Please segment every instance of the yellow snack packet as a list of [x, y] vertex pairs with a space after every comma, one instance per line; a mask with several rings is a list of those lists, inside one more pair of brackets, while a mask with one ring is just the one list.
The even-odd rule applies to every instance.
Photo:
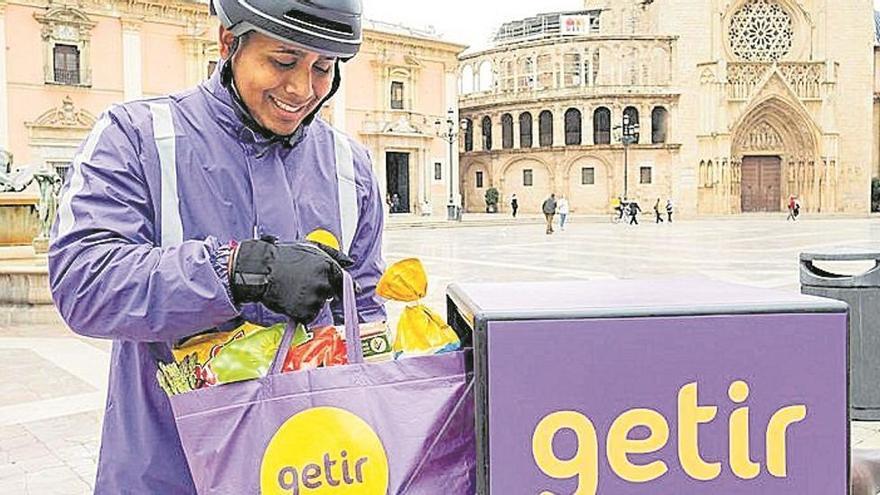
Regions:
[[[412, 304], [405, 308], [398, 323], [395, 341], [392, 347], [396, 358], [412, 356], [429, 355], [458, 350], [461, 344], [457, 335], [438, 314], [421, 304]], [[377, 294], [387, 299], [409, 303], [418, 301], [427, 295], [427, 276], [421, 261], [413, 257], [396, 262], [385, 271], [377, 286]]]
[[264, 329], [264, 327], [251, 323], [245, 322], [234, 330], [226, 332], [217, 332], [204, 334], [193, 337], [185, 341], [181, 344], [172, 348], [172, 353], [176, 362], [181, 363], [188, 356], [192, 356], [197, 365], [203, 365], [220, 352], [223, 347], [236, 340], [244, 338], [260, 330]]

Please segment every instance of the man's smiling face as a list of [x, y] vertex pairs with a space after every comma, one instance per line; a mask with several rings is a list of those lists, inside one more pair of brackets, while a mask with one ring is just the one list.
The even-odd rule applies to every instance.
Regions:
[[[278, 135], [289, 135], [294, 133], [306, 117], [313, 112], [332, 89], [336, 59], [313, 52], [299, 46], [279, 41], [259, 33], [251, 33], [241, 39], [241, 44], [233, 56], [233, 74], [236, 87], [244, 103], [254, 119], [265, 128]], [[230, 31], [221, 28], [221, 56], [229, 58], [234, 37]]]

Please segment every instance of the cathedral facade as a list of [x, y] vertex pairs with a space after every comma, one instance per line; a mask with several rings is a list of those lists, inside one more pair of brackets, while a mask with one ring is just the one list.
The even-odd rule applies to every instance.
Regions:
[[819, 213], [868, 213], [871, 177], [877, 174], [878, 137], [873, 99], [875, 84], [875, 25], [871, 0], [586, 0], [580, 10], [540, 15], [506, 23], [497, 32], [490, 47], [461, 56], [459, 102], [465, 128], [461, 142], [461, 185], [466, 211], [484, 211], [486, 190], [492, 186], [500, 191], [502, 211], [514, 192], [523, 210], [536, 212], [550, 192], [568, 197], [575, 213], [594, 214], [609, 212], [613, 198], [626, 196], [646, 206], [671, 198], [678, 211], [688, 215], [783, 211], [791, 196], [797, 196], [805, 211]]

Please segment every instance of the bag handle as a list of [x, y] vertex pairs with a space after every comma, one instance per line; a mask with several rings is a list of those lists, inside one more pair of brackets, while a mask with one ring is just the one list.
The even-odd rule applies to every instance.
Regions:
[[[358, 364], [364, 362], [357, 311], [353, 279], [348, 272], [343, 271], [343, 311], [346, 345], [347, 359], [349, 364]], [[285, 359], [288, 353], [295, 332], [296, 326], [293, 322], [289, 322], [286, 326], [281, 343], [277, 351], [269, 375], [276, 375], [281, 373]]]

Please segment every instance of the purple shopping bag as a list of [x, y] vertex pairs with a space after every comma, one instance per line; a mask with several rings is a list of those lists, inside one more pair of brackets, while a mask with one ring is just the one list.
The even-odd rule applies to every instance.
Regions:
[[[361, 345], [348, 345], [349, 365], [283, 374], [279, 373], [293, 332], [288, 328], [270, 374], [262, 379], [219, 386], [172, 397], [171, 402], [184, 450], [199, 494], [250, 495], [358, 494], [363, 495], [408, 494], [475, 494], [475, 447], [473, 381], [470, 350], [375, 364], [363, 364]], [[346, 275], [344, 300], [347, 343], [360, 343], [351, 278]]]

